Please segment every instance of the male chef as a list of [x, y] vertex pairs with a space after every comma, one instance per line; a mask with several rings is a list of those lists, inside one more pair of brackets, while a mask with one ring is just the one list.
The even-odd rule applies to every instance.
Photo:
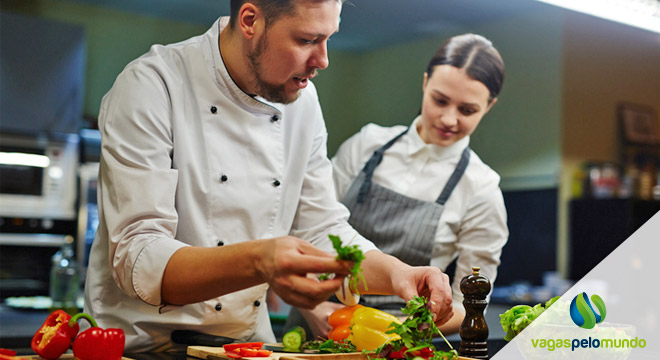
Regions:
[[[439, 325], [452, 317], [451, 294], [447, 276], [435, 268], [409, 266], [379, 251], [347, 224], [348, 210], [335, 199], [330, 164], [326, 152], [326, 130], [312, 78], [328, 66], [327, 41], [338, 30], [342, 0], [231, 0], [230, 18], [220, 18], [205, 34], [172, 45], [154, 45], [149, 52], [127, 65], [102, 101], [98, 120], [103, 142], [99, 178], [99, 226], [92, 249], [86, 285], [85, 308], [104, 327], [118, 327], [125, 331], [127, 352], [168, 350], [175, 346], [169, 338], [174, 329], [188, 329], [245, 340], [275, 341], [264, 298], [269, 287], [288, 304], [311, 309], [338, 290], [352, 263], [336, 260], [328, 234], [338, 235], [346, 244], [357, 245], [367, 254], [362, 266], [369, 293], [396, 294], [406, 300], [416, 295], [429, 296]], [[320, 281], [308, 274], [337, 273], [335, 279]]]

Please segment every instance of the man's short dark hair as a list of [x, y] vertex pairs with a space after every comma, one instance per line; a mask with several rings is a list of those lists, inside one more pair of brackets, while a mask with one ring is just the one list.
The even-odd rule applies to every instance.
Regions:
[[[293, 12], [295, 8], [295, 2], [300, 0], [230, 0], [230, 28], [234, 28], [239, 11], [242, 5], [248, 2], [253, 4], [260, 8], [264, 15], [266, 26], [283, 16]], [[342, 3], [345, 0], [336, 0]], [[317, 1], [329, 1], [327, 0], [314, 0]]]

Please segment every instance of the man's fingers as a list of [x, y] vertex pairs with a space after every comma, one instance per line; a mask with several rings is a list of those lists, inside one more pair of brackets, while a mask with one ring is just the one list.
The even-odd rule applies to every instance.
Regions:
[[343, 283], [343, 277], [339, 277], [319, 282], [318, 280], [297, 275], [293, 275], [288, 277], [286, 281], [282, 281], [273, 285], [277, 292], [283, 300], [289, 304], [305, 308], [312, 308], [323, 301], [327, 300]]
[[346, 275], [350, 271], [351, 263], [344, 261], [338, 261], [331, 257], [313, 255], [309, 254], [306, 254], [300, 257], [294, 257], [289, 260], [288, 265], [290, 272], [299, 274], [304, 273], [336, 273]]

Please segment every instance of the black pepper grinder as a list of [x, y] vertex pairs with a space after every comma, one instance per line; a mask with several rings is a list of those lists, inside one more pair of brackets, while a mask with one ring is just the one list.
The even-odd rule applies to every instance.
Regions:
[[487, 277], [479, 274], [480, 267], [472, 267], [473, 273], [463, 278], [460, 284], [460, 289], [464, 296], [463, 304], [466, 310], [466, 314], [459, 331], [461, 339], [459, 351], [459, 355], [479, 359], [488, 359], [488, 350], [487, 346], [488, 328], [484, 315], [484, 311], [487, 304], [486, 298], [491, 289], [491, 284]]

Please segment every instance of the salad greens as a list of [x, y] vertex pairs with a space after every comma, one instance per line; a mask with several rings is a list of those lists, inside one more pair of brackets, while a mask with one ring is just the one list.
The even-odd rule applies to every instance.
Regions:
[[[434, 322], [430, 304], [426, 298], [417, 296], [407, 302], [406, 307], [400, 310], [408, 317], [401, 324], [393, 323], [390, 325], [392, 329], [386, 332], [400, 335], [401, 339], [395, 340], [383, 345], [375, 351], [379, 358], [396, 359], [412, 359], [416, 357], [422, 357], [429, 360], [458, 359], [458, 353], [445, 338], [437, 327]], [[452, 350], [447, 352], [436, 350], [432, 342], [434, 335], [440, 335]]]
[[[349, 282], [351, 290], [360, 295], [357, 286], [360, 280], [362, 282], [366, 291], [367, 287], [366, 281], [362, 273], [361, 262], [366, 258], [357, 245], [349, 246], [342, 246], [342, 242], [339, 236], [332, 235], [328, 235], [333, 244], [334, 249], [337, 251], [337, 260], [343, 260], [352, 261], [354, 264], [350, 272], [350, 278]], [[322, 274], [319, 279], [322, 277], [327, 274]]]
[[356, 347], [349, 341], [342, 340], [340, 341], [335, 341], [330, 339], [328, 340], [317, 340], [309, 341], [305, 343], [301, 346], [301, 350], [319, 350], [320, 353], [342, 353], [357, 352]]
[[521, 305], [517, 305], [507, 310], [504, 314], [500, 314], [500, 322], [506, 334], [504, 338], [506, 341], [510, 341], [555, 302], [561, 297], [557, 296], [545, 302], [545, 306], [541, 304], [536, 304], [535, 306]]

